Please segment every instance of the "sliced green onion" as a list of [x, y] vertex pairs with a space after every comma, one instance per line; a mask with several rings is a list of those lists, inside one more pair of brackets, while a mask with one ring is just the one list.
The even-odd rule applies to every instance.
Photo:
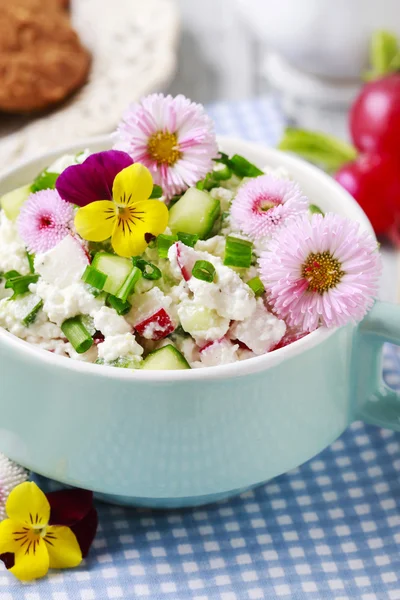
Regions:
[[24, 317], [22, 321], [25, 326], [28, 327], [35, 322], [38, 313], [41, 309], [43, 306], [43, 301], [44, 300], [40, 299], [38, 301], [33, 307], [28, 314]]
[[212, 173], [213, 178], [218, 181], [226, 180], [230, 179], [232, 175], [232, 171], [230, 167], [227, 165], [222, 163], [218, 163], [216, 164], [221, 165], [221, 168], [214, 168], [213, 172]]
[[192, 270], [192, 275], [196, 278], [210, 283], [213, 282], [216, 271], [214, 265], [208, 261], [202, 260], [197, 260]]
[[248, 268], [251, 264], [252, 256], [252, 242], [232, 236], [228, 236], [226, 239], [225, 253], [224, 260], [224, 265], [228, 266]]
[[37, 192], [46, 189], [54, 189], [56, 181], [59, 175], [58, 173], [51, 172], [44, 170], [36, 177], [31, 186], [31, 192]]
[[256, 177], [264, 174], [265, 173], [255, 165], [251, 163], [243, 157], [236, 154], [230, 159], [232, 171], [239, 177]]
[[61, 326], [62, 331], [73, 347], [78, 354], [82, 354], [88, 351], [91, 347], [93, 343], [92, 337], [84, 325], [80, 316], [77, 316], [64, 321]]
[[82, 280], [90, 286], [99, 290], [103, 290], [103, 289], [108, 277], [106, 274], [92, 266], [88, 265], [85, 270], [82, 276]]
[[320, 214], [324, 215], [324, 213], [318, 206], [314, 204], [310, 204], [308, 208], [309, 208], [309, 212], [312, 214]]
[[153, 264], [139, 257], [132, 257], [132, 262], [134, 266], [138, 267], [141, 271], [144, 278], [150, 280], [156, 280], [161, 278], [162, 276], [160, 269]]
[[127, 302], [129, 296], [133, 293], [135, 285], [142, 275], [138, 267], [133, 267], [131, 271], [128, 275], [121, 287], [115, 295], [116, 298], [121, 300], [124, 304]]
[[122, 301], [122, 300], [111, 295], [108, 295], [106, 302], [106, 303], [118, 313], [118, 315], [123, 315], [127, 314], [130, 310], [131, 308], [131, 304], [127, 301]]
[[12, 277], [7, 279], [5, 286], [6, 289], [12, 289], [14, 293], [11, 299], [14, 299], [19, 296], [29, 291], [29, 285], [37, 282], [39, 278], [39, 274], [33, 274], [29, 275], [19, 276]]
[[265, 288], [260, 278], [256, 276], [248, 281], [247, 284], [253, 291], [255, 295], [255, 296], [259, 296], [263, 294], [265, 292]]
[[157, 238], [157, 244], [158, 256], [161, 258], [167, 258], [169, 248], [178, 240], [178, 236], [172, 235], [160, 234]]
[[35, 255], [30, 253], [27, 251], [26, 250], [26, 254], [30, 270], [30, 272], [33, 274], [35, 272], [34, 267], [34, 261]]
[[163, 193], [163, 191], [161, 187], [157, 185], [153, 185], [152, 193], [151, 194], [149, 198], [152, 199], [156, 199], [162, 197]]
[[192, 247], [194, 247], [196, 243], [199, 239], [199, 235], [182, 232], [179, 232], [178, 231], [177, 236], [180, 241], [187, 246]]

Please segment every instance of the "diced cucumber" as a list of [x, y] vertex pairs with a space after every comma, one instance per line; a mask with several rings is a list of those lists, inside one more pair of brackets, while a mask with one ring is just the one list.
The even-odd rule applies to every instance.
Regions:
[[215, 310], [208, 307], [199, 305], [190, 300], [181, 302], [178, 308], [178, 313], [181, 325], [186, 332], [194, 336], [204, 337], [209, 330], [213, 328], [219, 328], [223, 327], [225, 319], [219, 315]]
[[143, 362], [142, 369], [149, 370], [175, 370], [190, 369], [191, 367], [182, 354], [173, 346], [169, 344], [169, 345], [163, 347], [150, 353]]
[[215, 221], [220, 213], [220, 204], [219, 200], [215, 199], [207, 192], [193, 188], [189, 188], [181, 198], [172, 207], [169, 212], [169, 227], [174, 234], [181, 232], [197, 235], [203, 240], [211, 231]]
[[95, 256], [92, 263], [92, 267], [106, 275], [107, 277], [103, 290], [115, 296], [122, 286], [132, 269], [132, 262], [128, 259], [104, 252], [98, 252]]
[[7, 218], [12, 221], [16, 220], [19, 214], [21, 208], [31, 194], [31, 188], [30, 184], [16, 189], [2, 196], [0, 200], [1, 207], [3, 210]]

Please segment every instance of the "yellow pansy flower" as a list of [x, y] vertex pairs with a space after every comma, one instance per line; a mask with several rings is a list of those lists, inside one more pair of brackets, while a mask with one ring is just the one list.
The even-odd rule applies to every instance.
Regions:
[[50, 515], [50, 505], [45, 495], [34, 482], [26, 482], [19, 485], [11, 491], [6, 504], [6, 511], [8, 518], [0, 523], [0, 555], [10, 553], [14, 555], [14, 565], [9, 569], [19, 580], [28, 581], [45, 576], [50, 568], [60, 569], [76, 567], [82, 562], [82, 553], [76, 537], [70, 528], [66, 526], [49, 525]]
[[75, 218], [75, 226], [78, 234], [87, 241], [100, 242], [110, 238], [114, 250], [119, 256], [128, 257], [142, 254], [148, 245], [150, 238], [164, 232], [168, 223], [168, 210], [163, 202], [156, 200], [149, 200], [153, 187], [153, 181], [149, 170], [140, 163], [135, 163], [120, 171], [115, 177], [112, 190], [112, 200], [98, 200], [78, 209]]

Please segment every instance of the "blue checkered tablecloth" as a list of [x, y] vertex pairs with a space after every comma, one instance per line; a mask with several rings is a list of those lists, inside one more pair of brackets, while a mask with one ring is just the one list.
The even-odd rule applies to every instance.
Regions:
[[[98, 504], [100, 527], [89, 558], [77, 569], [68, 572], [52, 573], [45, 579], [31, 584], [21, 584], [0, 568], [0, 600], [96, 600], [100, 599], [199, 600], [359, 600], [400, 600], [400, 435], [356, 422], [346, 431], [343, 436], [313, 460], [259, 488], [228, 501], [201, 508], [165, 512], [146, 509], [128, 509]], [[221, 104], [212, 106], [210, 111], [220, 132], [275, 144], [284, 122], [274, 101], [263, 99], [231, 105]], [[384, 374], [388, 385], [400, 390], [400, 350], [388, 347], [385, 354]]]

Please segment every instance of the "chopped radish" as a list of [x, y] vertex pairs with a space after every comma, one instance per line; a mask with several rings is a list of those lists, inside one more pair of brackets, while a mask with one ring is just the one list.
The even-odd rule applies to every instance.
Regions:
[[288, 333], [284, 335], [282, 339], [275, 345], [271, 348], [270, 348], [269, 352], [285, 347], [293, 343], [294, 342], [299, 340], [308, 335], [308, 332], [302, 332], [298, 333], [288, 332]]
[[248, 317], [242, 321], [236, 321], [230, 330], [230, 336], [232, 340], [238, 340], [244, 344], [249, 349], [257, 355], [261, 355], [267, 352], [278, 343], [279, 343], [286, 331], [286, 326], [284, 321], [280, 320], [266, 309], [264, 305], [263, 300], [259, 298], [256, 305], [256, 310]]
[[237, 351], [239, 347], [225, 337], [205, 345], [200, 351], [200, 359], [203, 366], [213, 366], [232, 363], [238, 361]]
[[217, 340], [206, 342], [202, 347], [199, 348], [199, 352], [201, 353], [205, 351], [209, 348], [215, 344], [219, 344], [223, 342], [226, 339], [223, 337]]
[[185, 264], [185, 253], [183, 249], [183, 245], [180, 241], [175, 244], [176, 250], [176, 255], [177, 263], [181, 271], [183, 277], [185, 281], [188, 281], [191, 277], [191, 271], [193, 267], [189, 270]]
[[154, 341], [163, 339], [175, 330], [175, 325], [163, 307], [149, 317], [138, 323], [134, 327], [138, 334], [145, 338], [154, 340]]

